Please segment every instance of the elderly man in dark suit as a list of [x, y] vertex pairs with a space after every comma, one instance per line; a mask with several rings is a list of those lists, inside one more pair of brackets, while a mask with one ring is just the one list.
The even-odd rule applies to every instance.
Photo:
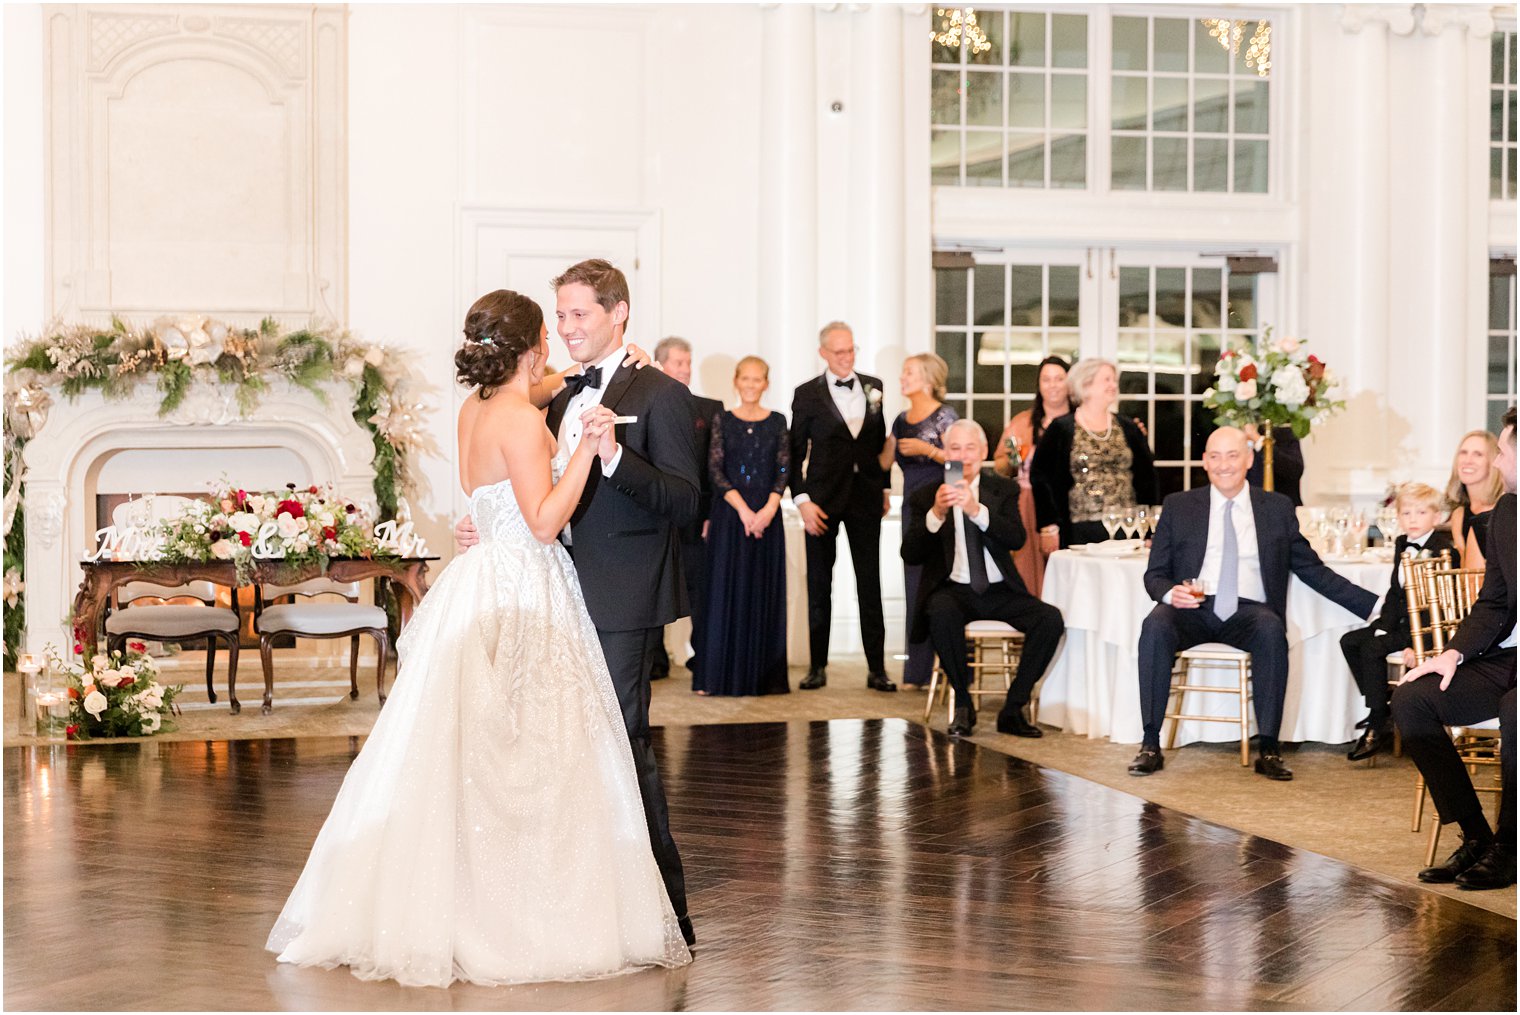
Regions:
[[1371, 618], [1379, 598], [1325, 566], [1300, 532], [1293, 505], [1287, 497], [1246, 486], [1246, 476], [1254, 458], [1242, 430], [1225, 427], [1212, 433], [1202, 460], [1211, 485], [1168, 496], [1154, 536], [1144, 583], [1157, 605], [1143, 623], [1139, 644], [1140, 699], [1144, 737], [1141, 750], [1128, 769], [1131, 775], [1147, 776], [1163, 768], [1160, 739], [1176, 652], [1206, 642], [1221, 642], [1251, 652], [1254, 704], [1260, 743], [1255, 772], [1282, 782], [1293, 776], [1282, 760], [1278, 741], [1288, 677], [1288, 649], [1285, 624], [1286, 598], [1290, 575], [1297, 575], [1307, 586], [1361, 618]]
[[906, 562], [923, 567], [913, 614], [913, 640], [930, 640], [955, 692], [955, 711], [948, 732], [954, 738], [972, 734], [976, 716], [970, 694], [964, 627], [973, 620], [1000, 620], [1023, 632], [1026, 640], [1016, 675], [997, 720], [998, 732], [1038, 738], [1042, 731], [1027, 720], [1023, 711], [1033, 689], [1055, 653], [1065, 628], [1060, 611], [1030, 595], [1011, 562], [1011, 554], [1023, 545], [1027, 537], [1019, 517], [1017, 483], [991, 472], [982, 472], [988, 450], [985, 432], [974, 420], [958, 420], [942, 435], [947, 464], [946, 480], [937, 486], [921, 488], [908, 498], [906, 524], [901, 554]]
[[[724, 410], [720, 400], [703, 397], [690, 390], [693, 374], [693, 351], [689, 342], [679, 336], [669, 336], [657, 342], [652, 356], [666, 375], [686, 386], [690, 394], [696, 431], [700, 479], [698, 518], [680, 530], [681, 561], [690, 605], [691, 643], [694, 655], [685, 664], [690, 671], [700, 656], [706, 632], [707, 570], [706, 537], [712, 498], [712, 489], [708, 464], [713, 418]], [[670, 662], [663, 640], [656, 646], [650, 670], [650, 680], [664, 679], [669, 676]]]
[[[1423, 774], [1442, 823], [1458, 822], [1464, 841], [1443, 864], [1419, 872], [1420, 881], [1455, 884], [1469, 890], [1502, 888], [1516, 883], [1515, 757], [1516, 691], [1516, 411], [1511, 406], [1504, 418], [1495, 465], [1501, 472], [1507, 492], [1495, 506], [1485, 545], [1486, 573], [1481, 593], [1445, 651], [1406, 673], [1392, 700], [1394, 719], [1402, 735], [1404, 748]], [[1490, 830], [1469, 776], [1447, 731], [1447, 727], [1469, 725], [1497, 717], [1501, 726], [1501, 791], [1496, 832]]]
[[847, 534], [856, 580], [862, 640], [868, 668], [867, 687], [887, 693], [898, 690], [885, 674], [884, 655], [885, 633], [879, 567], [881, 521], [890, 507], [888, 466], [882, 462], [887, 434], [882, 410], [883, 388], [880, 379], [855, 372], [856, 345], [849, 325], [835, 321], [821, 329], [819, 351], [828, 369], [795, 389], [790, 432], [793, 497], [805, 529], [810, 659], [808, 676], [798, 685], [804, 691], [826, 686], [832, 603], [832, 586], [838, 530], [842, 524]]

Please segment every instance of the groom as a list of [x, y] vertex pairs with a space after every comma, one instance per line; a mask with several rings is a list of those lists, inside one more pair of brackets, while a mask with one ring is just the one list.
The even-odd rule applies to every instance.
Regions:
[[[562, 539], [573, 556], [589, 614], [595, 626], [627, 728], [654, 855], [687, 945], [696, 943], [687, 908], [683, 867], [669, 830], [666, 797], [651, 744], [648, 716], [651, 660], [666, 625], [689, 612], [678, 547], [680, 529], [698, 516], [699, 459], [690, 400], [684, 386], [661, 372], [622, 366], [624, 336], [629, 317], [629, 290], [624, 274], [604, 259], [578, 262], [553, 281], [557, 299], [557, 330], [571, 357], [584, 367], [549, 404], [547, 422], [562, 454], [572, 452], [581, 438], [581, 414], [598, 403], [633, 421], [617, 426], [617, 444], [602, 453], [600, 469], [593, 469]], [[468, 547], [479, 539], [468, 516], [454, 530], [461, 546]]]

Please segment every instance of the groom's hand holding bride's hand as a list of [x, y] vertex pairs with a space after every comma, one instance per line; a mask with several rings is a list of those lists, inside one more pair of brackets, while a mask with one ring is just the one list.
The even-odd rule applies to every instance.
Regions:
[[599, 456], [604, 464], [610, 463], [617, 450], [617, 444], [614, 425], [616, 416], [612, 410], [603, 405], [598, 404], [588, 409], [581, 417], [583, 427], [581, 440], [577, 447], [578, 452], [584, 449]]

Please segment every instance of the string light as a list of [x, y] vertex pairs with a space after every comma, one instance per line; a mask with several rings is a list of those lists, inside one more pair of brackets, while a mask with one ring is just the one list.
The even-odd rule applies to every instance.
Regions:
[[[1259, 20], [1246, 48], [1245, 61], [1247, 67], [1255, 70], [1258, 76], [1267, 77], [1272, 66], [1271, 57], [1271, 26], [1267, 20]], [[1219, 42], [1222, 48], [1234, 55], [1239, 55], [1247, 21], [1238, 20], [1207, 18], [1201, 20], [1211, 36]]]
[[941, 29], [937, 32], [931, 30], [931, 40], [946, 48], [953, 49], [961, 47], [963, 43], [973, 53], [983, 53], [991, 50], [991, 43], [978, 22], [974, 8], [938, 8], [935, 13], [941, 20]]

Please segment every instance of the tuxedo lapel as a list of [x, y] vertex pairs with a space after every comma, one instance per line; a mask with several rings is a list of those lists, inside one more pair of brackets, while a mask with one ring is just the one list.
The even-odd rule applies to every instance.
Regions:
[[1203, 561], [1207, 551], [1210, 524], [1212, 515], [1210, 487], [1203, 487], [1201, 496], [1194, 499], [1194, 531], [1201, 533], [1201, 539], [1188, 541], [1189, 557], [1185, 570], [1189, 572], [1181, 578], [1195, 577], [1201, 572]]
[[829, 387], [832, 374], [827, 371], [819, 377], [819, 386], [824, 404], [837, 422], [848, 431], [848, 426], [835, 400]]
[[633, 383], [636, 373], [636, 368], [620, 365], [607, 382], [601, 404], [612, 410], [616, 414], [620, 403]]
[[566, 388], [560, 391], [551, 401], [548, 410], [546, 421], [548, 428], [557, 442], [565, 410], [571, 397], [570, 391]]

